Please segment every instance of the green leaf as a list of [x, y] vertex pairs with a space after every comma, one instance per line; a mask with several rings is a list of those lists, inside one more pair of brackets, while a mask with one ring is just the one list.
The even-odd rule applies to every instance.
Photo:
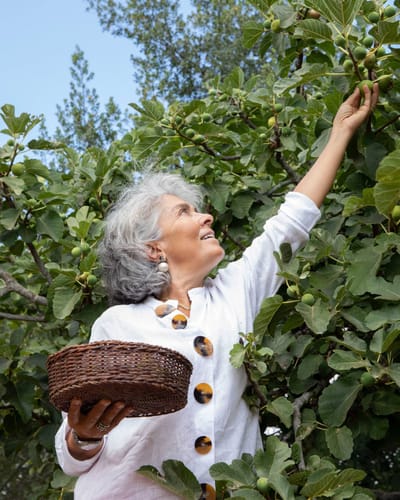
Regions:
[[329, 427], [325, 432], [325, 437], [327, 445], [331, 453], [337, 458], [341, 460], [347, 460], [351, 457], [353, 450], [353, 435], [351, 431], [346, 425], [342, 427]]
[[335, 312], [330, 310], [327, 303], [324, 303], [318, 298], [314, 304], [315, 305], [310, 306], [302, 302], [300, 302], [296, 305], [295, 309], [300, 313], [308, 327], [316, 334], [323, 334], [327, 330], [330, 320], [334, 316]]
[[347, 371], [351, 370], [370, 366], [369, 361], [363, 359], [358, 355], [350, 351], [339, 350], [335, 349], [333, 353], [328, 359], [328, 365], [332, 368], [337, 371]]
[[340, 377], [324, 389], [319, 399], [318, 406], [321, 417], [325, 424], [338, 427], [342, 425], [346, 419], [348, 413], [362, 387], [359, 381], [357, 373]]
[[387, 373], [397, 385], [398, 386], [400, 387], [400, 363], [394, 363], [385, 368], [385, 373]]
[[373, 37], [381, 44], [394, 44], [400, 42], [399, 22], [392, 22], [381, 20], [372, 28], [370, 32]]
[[53, 306], [53, 312], [55, 317], [59, 319], [63, 319], [71, 314], [76, 304], [78, 304], [82, 297], [82, 291], [78, 290], [71, 286], [72, 287], [57, 287], [54, 289]]
[[370, 343], [369, 347], [371, 351], [380, 354], [387, 352], [395, 340], [396, 340], [400, 333], [400, 329], [395, 329], [388, 331], [381, 329], [374, 333], [374, 335]]
[[261, 338], [267, 333], [269, 324], [277, 311], [278, 311], [283, 301], [282, 297], [279, 295], [274, 295], [276, 296], [266, 298], [262, 303], [261, 307], [255, 319], [254, 324], [254, 332], [256, 336]]
[[24, 190], [25, 186], [25, 181], [21, 178], [6, 176], [1, 178], [1, 181], [9, 187], [11, 191], [15, 193], [15, 195], [19, 196]]
[[350, 27], [361, 8], [365, 0], [306, 0], [306, 5], [318, 11], [325, 18], [332, 22], [337, 23], [343, 27]]
[[137, 472], [149, 478], [165, 489], [175, 494], [188, 500], [198, 500], [201, 494], [201, 488], [199, 483], [194, 475], [182, 462], [175, 460], [165, 460], [162, 465], [164, 476], [162, 476], [154, 466], [143, 466], [138, 469]]
[[231, 204], [231, 210], [235, 217], [242, 219], [248, 216], [251, 207], [254, 201], [254, 197], [249, 194], [241, 193], [234, 198]]
[[141, 102], [141, 106], [134, 103], [129, 103], [129, 105], [141, 114], [155, 121], [160, 121], [163, 117], [165, 112], [164, 107], [161, 103], [155, 100], [147, 100]]
[[240, 368], [243, 364], [245, 358], [246, 352], [246, 348], [242, 344], [236, 343], [238, 344], [234, 344], [230, 352], [230, 363], [236, 368]]
[[316, 354], [308, 354], [302, 359], [298, 367], [297, 375], [300, 380], [305, 380], [307, 379], [319, 371], [319, 367], [324, 359], [322, 355]]
[[377, 210], [388, 217], [392, 209], [397, 203], [400, 198], [400, 149], [396, 149], [385, 157], [381, 162], [376, 173], [376, 178], [377, 182], [374, 188], [374, 193]]
[[258, 477], [266, 477], [270, 478], [272, 474], [281, 474], [284, 470], [293, 465], [294, 461], [290, 459], [291, 455], [291, 451], [289, 447], [286, 443], [282, 442], [275, 436], [268, 436], [266, 443], [265, 451], [259, 450], [256, 453], [254, 459], [254, 464]]
[[325, 64], [309, 64], [305, 63], [301, 69], [296, 71], [292, 74], [290, 78], [282, 78], [277, 81], [274, 85], [273, 89], [276, 94], [280, 95], [284, 94], [297, 87], [317, 80], [325, 76], [329, 71], [329, 67]]
[[249, 49], [253, 47], [257, 42], [260, 37], [264, 32], [264, 28], [262, 24], [253, 21], [245, 23], [242, 27], [243, 39], [243, 46]]
[[319, 20], [313, 19], [308, 19], [299, 21], [294, 32], [294, 36], [298, 38], [305, 38], [320, 39], [330, 41], [332, 41], [332, 32], [330, 28], [326, 23]]
[[210, 474], [215, 480], [228, 481], [236, 488], [243, 486], [254, 486], [256, 481], [256, 476], [248, 463], [240, 459], [236, 459], [229, 465], [222, 462], [214, 464], [210, 468]]
[[230, 194], [230, 190], [229, 185], [217, 181], [211, 186], [207, 186], [207, 190], [210, 201], [214, 208], [219, 212], [223, 213], [226, 211], [227, 201]]
[[385, 416], [400, 412], [400, 394], [387, 390], [380, 390], [374, 394], [372, 402], [372, 406], [373, 412], [377, 415]]
[[292, 421], [291, 417], [293, 414], [293, 405], [289, 400], [282, 396], [273, 400], [273, 401], [267, 404], [267, 411], [279, 417], [279, 418], [287, 428], [291, 428]]
[[38, 219], [37, 224], [37, 229], [38, 233], [42, 234], [46, 234], [52, 238], [56, 242], [60, 241], [63, 235], [64, 231], [64, 223], [62, 218], [56, 212], [52, 211], [47, 211]]
[[0, 213], [0, 225], [2, 225], [5, 229], [9, 230], [13, 229], [16, 224], [17, 221], [19, 216], [19, 210], [18, 210], [14, 208], [5, 208], [7, 209], [2, 209]]

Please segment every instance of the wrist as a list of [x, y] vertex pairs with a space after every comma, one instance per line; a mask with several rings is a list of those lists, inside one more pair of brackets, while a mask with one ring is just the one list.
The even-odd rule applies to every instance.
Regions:
[[87, 451], [91, 451], [96, 449], [100, 447], [102, 445], [103, 441], [103, 437], [94, 439], [86, 438], [82, 438], [76, 433], [74, 429], [71, 429], [70, 433], [71, 439], [74, 445], [81, 450]]

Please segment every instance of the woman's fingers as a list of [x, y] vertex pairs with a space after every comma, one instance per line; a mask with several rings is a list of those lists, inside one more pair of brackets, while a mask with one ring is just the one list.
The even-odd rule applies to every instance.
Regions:
[[82, 400], [77, 399], [73, 399], [70, 404], [70, 408], [68, 414], [68, 423], [80, 437], [88, 439], [95, 439], [100, 438], [112, 430], [124, 418], [131, 412], [131, 408], [120, 401], [113, 403], [106, 399], [101, 400], [95, 404], [91, 410], [86, 414], [81, 413]]

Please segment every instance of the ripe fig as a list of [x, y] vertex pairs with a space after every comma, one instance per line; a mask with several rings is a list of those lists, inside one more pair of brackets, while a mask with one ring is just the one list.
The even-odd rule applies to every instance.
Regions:
[[359, 61], [363, 60], [366, 56], [368, 52], [366, 48], [363, 46], [358, 46], [354, 49], [353, 53], [355, 58]]
[[393, 220], [396, 222], [400, 221], [400, 205], [395, 205], [392, 210], [391, 215]]
[[281, 23], [280, 19], [274, 19], [271, 23], [271, 30], [276, 33], [278, 33], [280, 30]]
[[361, 95], [364, 96], [364, 87], [367, 86], [371, 91], [374, 83], [370, 80], [362, 80], [357, 86], [360, 90], [361, 91]]
[[306, 293], [302, 296], [301, 301], [304, 303], [311, 306], [315, 303], [315, 297], [310, 293]]

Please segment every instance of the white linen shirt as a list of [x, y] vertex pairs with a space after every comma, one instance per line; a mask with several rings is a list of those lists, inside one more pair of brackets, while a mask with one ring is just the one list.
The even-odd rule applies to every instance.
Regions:
[[[68, 428], [66, 417], [56, 436], [56, 450], [60, 466], [69, 475], [79, 476], [75, 489], [75, 498], [84, 500], [117, 499], [165, 500], [178, 498], [147, 478], [135, 472], [142, 465], [151, 465], [161, 470], [162, 462], [168, 459], [180, 460], [195, 474], [200, 483], [214, 484], [209, 474], [209, 466], [220, 461], [229, 463], [246, 452], [252, 454], [262, 446], [257, 413], [249, 409], [242, 397], [247, 381], [244, 368], [236, 369], [230, 364], [229, 355], [233, 345], [240, 340], [239, 333], [252, 332], [254, 319], [264, 298], [275, 294], [283, 280], [277, 275], [278, 267], [273, 254], [284, 241], [290, 243], [294, 252], [306, 242], [311, 229], [320, 217], [320, 212], [312, 200], [300, 193], [290, 192], [276, 214], [265, 223], [263, 233], [255, 239], [240, 259], [220, 270], [214, 279], [207, 278], [204, 286], [188, 291], [192, 305], [185, 329], [173, 329], [171, 321], [177, 310], [161, 318], [156, 315], [154, 310], [162, 302], [150, 296], [141, 304], [112, 306], [94, 322], [90, 340], [94, 341], [110, 339], [149, 343], [173, 349], [187, 357], [193, 365], [186, 407], [174, 413], [151, 417], [126, 418], [107, 435], [103, 449], [92, 459], [81, 461], [74, 459], [68, 451], [65, 438]], [[206, 383], [212, 388], [212, 399], [204, 405], [194, 398], [194, 389], [200, 383]], [[194, 348], [193, 340], [198, 336], [205, 337], [212, 343], [213, 351], [210, 356], [199, 355]], [[209, 453], [201, 454], [195, 450], [195, 440], [204, 435], [212, 441]], [[177, 301], [170, 300], [171, 305], [177, 306]]]

